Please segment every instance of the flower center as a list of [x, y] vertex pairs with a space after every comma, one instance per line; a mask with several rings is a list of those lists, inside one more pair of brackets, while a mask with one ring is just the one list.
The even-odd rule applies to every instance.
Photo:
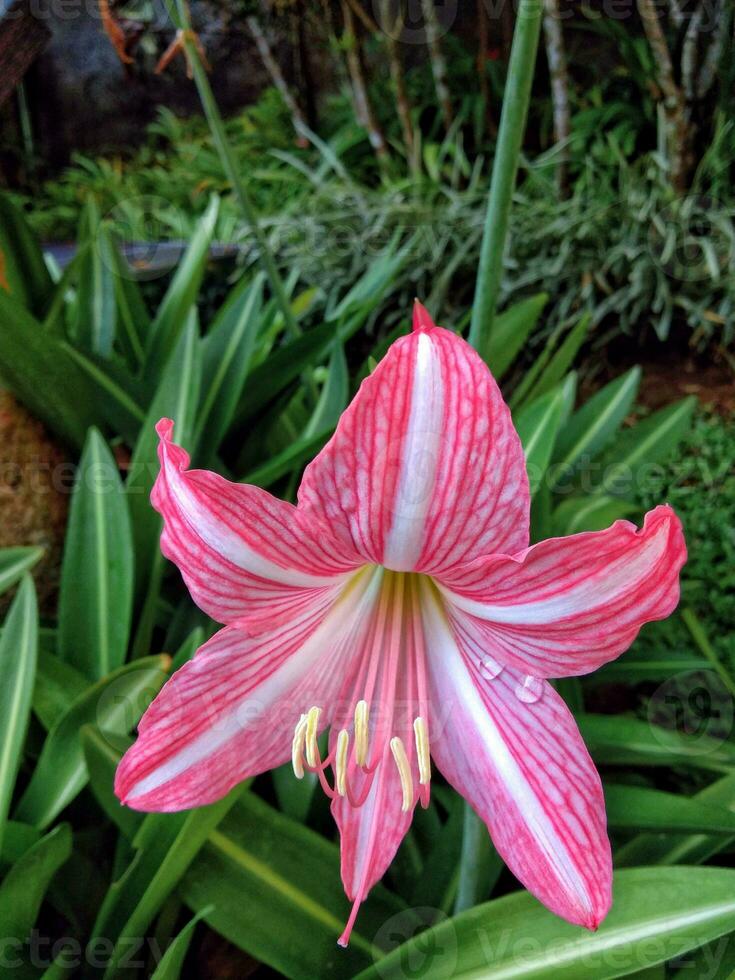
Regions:
[[[394, 766], [399, 780], [393, 780], [404, 812], [411, 810], [418, 796], [423, 806], [428, 805], [431, 774], [425, 649], [421, 607], [434, 587], [427, 575], [392, 571], [380, 566], [368, 566], [357, 575], [372, 575], [366, 594], [368, 603], [354, 636], [349, 637], [355, 649], [348, 658], [340, 693], [334, 704], [313, 705], [302, 713], [295, 727], [292, 743], [292, 763], [295, 775], [301, 779], [306, 771], [316, 772], [327, 795], [346, 797], [352, 806], [361, 806], [369, 796], [380, 766]], [[329, 747], [323, 759], [318, 733], [329, 724], [330, 728]], [[326, 769], [332, 767], [332, 782], [327, 778]]]

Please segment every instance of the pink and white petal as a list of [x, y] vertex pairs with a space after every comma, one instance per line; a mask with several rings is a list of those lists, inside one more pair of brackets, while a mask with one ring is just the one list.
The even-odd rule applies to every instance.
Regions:
[[171, 441], [173, 423], [165, 418], [158, 423], [160, 469], [150, 500], [165, 520], [160, 544], [164, 554], [178, 566], [193, 598], [202, 609], [220, 623], [237, 623], [244, 628], [261, 629], [260, 618], [270, 622], [298, 611], [321, 591], [338, 587], [354, 564], [346, 560], [328, 531], [307, 522], [294, 506], [275, 498], [260, 488], [230, 482], [212, 472], [188, 469], [189, 454]]
[[[346, 945], [360, 905], [376, 882], [381, 878], [391, 863], [410, 826], [416, 801], [405, 812], [402, 808], [402, 790], [400, 778], [388, 744], [386, 744], [366, 798], [359, 807], [353, 806], [347, 797], [335, 796], [330, 807], [339, 830], [341, 846], [341, 873], [343, 885], [348, 898], [355, 903], [352, 912], [340, 941], [340, 945]], [[351, 759], [348, 768], [348, 780], [357, 794], [362, 793], [366, 777]], [[406, 746], [407, 754], [412, 753], [410, 740]]]
[[490, 556], [445, 576], [439, 586], [456, 629], [468, 646], [476, 647], [497, 660], [539, 677], [559, 677], [587, 673], [616, 658], [631, 645], [643, 623], [668, 617], [679, 601], [679, 574], [687, 556], [680, 520], [669, 506], [660, 506], [647, 513], [642, 530], [621, 519], [603, 532], [589, 532], [544, 541], [515, 556]]
[[[355, 762], [354, 745], [348, 757], [346, 780], [348, 791], [346, 796], [334, 796], [331, 809], [340, 833], [341, 845], [341, 875], [346, 894], [355, 906], [339, 943], [346, 945], [360, 904], [388, 868], [409, 828], [418, 797], [419, 776], [414, 747], [413, 720], [419, 712], [415, 669], [409, 658], [412, 652], [406, 641], [409, 633], [401, 622], [401, 613], [399, 609], [395, 622], [398, 658], [392, 668], [390, 652], [380, 644], [381, 637], [373, 631], [367, 635], [361, 663], [356, 661], [357, 676], [362, 675], [361, 666], [368, 665], [371, 657], [380, 657], [375, 686], [376, 696], [370, 700], [370, 750], [367, 773]], [[405, 810], [402, 780], [391, 747], [391, 738], [401, 738], [412, 789], [412, 798]], [[341, 702], [346, 710], [335, 716], [330, 734], [330, 752], [335, 753], [340, 729], [347, 726], [354, 710], [351, 698]]]
[[449, 331], [435, 327], [419, 304], [413, 333], [396, 341], [345, 411], [330, 442], [307, 468], [299, 492], [299, 508], [332, 529], [350, 551], [393, 570], [437, 573], [490, 552], [514, 552], [528, 545], [529, 493], [522, 448], [499, 390], [484, 362], [464, 340]]
[[192, 808], [217, 800], [242, 780], [278, 765], [289, 758], [294, 730], [301, 715], [314, 705], [323, 709], [320, 728], [329, 724], [331, 706], [376, 601], [378, 586], [374, 576], [360, 572], [335, 602], [323, 597], [290, 621], [254, 637], [228, 626], [203, 645], [193, 659], [173, 676], [147, 710], [138, 726], [138, 739], [123, 757], [116, 775], [115, 791], [124, 804], [144, 811], [172, 811]]
[[438, 602], [431, 600], [428, 593], [424, 609], [432, 704], [430, 724], [432, 754], [439, 769], [458, 792], [466, 798], [487, 825], [499, 853], [515, 876], [549, 909], [569, 921], [594, 930], [610, 907], [612, 871], [601, 782], [568, 708], [547, 682], [539, 681], [538, 700], [527, 703], [528, 692], [523, 686], [523, 675], [507, 667], [494, 681], [483, 678], [473, 663], [463, 655]]

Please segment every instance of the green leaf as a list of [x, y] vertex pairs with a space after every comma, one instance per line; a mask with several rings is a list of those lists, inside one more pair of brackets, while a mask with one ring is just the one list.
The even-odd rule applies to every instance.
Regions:
[[[667, 865], [681, 863], [697, 864], [706, 861], [725, 846], [731, 844], [735, 836], [726, 838], [708, 833], [672, 834], [665, 836], [659, 834], [645, 833], [636, 836], [617, 851], [615, 857], [616, 864], [624, 866], [636, 865], [641, 863]], [[731, 773], [709, 785], [691, 798], [691, 802], [704, 809], [712, 808], [717, 812], [724, 810], [735, 814], [735, 773]]]
[[500, 380], [508, 370], [537, 324], [549, 298], [547, 293], [539, 293], [514, 304], [495, 318], [487, 346], [486, 361], [496, 379]]
[[[316, 833], [278, 813], [251, 793], [245, 793], [210, 838], [182, 882], [181, 891], [187, 904], [196, 912], [211, 904], [215, 908], [204, 916], [209, 925], [248, 953], [288, 977], [325, 980], [348, 977], [367, 964], [372, 948], [371, 939], [388, 919], [404, 907], [377, 885], [363, 906], [348, 948], [342, 951], [336, 944], [350, 910], [340, 882], [338, 848]], [[411, 922], [412, 914], [406, 910], [402, 913]]]
[[61, 824], [37, 842], [13, 865], [0, 886], [0, 935], [6, 938], [5, 954], [10, 954], [7, 939], [11, 938], [18, 943], [12, 951], [17, 956], [21, 953], [22, 945], [36, 923], [42, 902], [52, 878], [71, 855], [72, 845], [71, 831], [67, 824]]
[[0, 594], [5, 592], [17, 583], [21, 579], [25, 572], [30, 570], [40, 559], [44, 553], [44, 549], [40, 547], [10, 547], [0, 549]]
[[623, 715], [586, 714], [577, 717], [581, 733], [595, 761], [599, 763], [619, 765], [655, 765], [670, 766], [679, 764], [716, 772], [726, 771], [735, 764], [735, 745], [721, 742], [709, 736], [684, 735], [643, 720]]
[[47, 304], [50, 300], [54, 287], [39, 244], [22, 211], [4, 194], [0, 194], [0, 247], [4, 261], [5, 279], [9, 288], [9, 293], [13, 300], [29, 309], [35, 316], [42, 316]]
[[111, 888], [100, 912], [94, 931], [97, 935], [117, 935], [115, 946], [104, 974], [104, 980], [108, 980], [125, 974], [125, 957], [136, 938], [145, 935], [155, 916], [187, 870], [210, 835], [243, 790], [240, 786], [218, 802], [180, 815], [150, 814], [145, 818], [133, 842], [135, 853], [131, 865], [120, 880], [118, 888]]
[[179, 980], [194, 931], [199, 921], [212, 910], [208, 907], [191, 919], [170, 944], [155, 970], [151, 976], [151, 980]]
[[241, 482], [267, 488], [283, 476], [288, 474], [313, 458], [316, 453], [325, 445], [335, 428], [332, 426], [312, 436], [294, 440], [289, 446], [256, 468], [250, 471], [242, 478]]
[[38, 615], [35, 591], [31, 578], [26, 575], [23, 579], [6, 618], [0, 645], [0, 674], [2, 681], [0, 688], [0, 717], [2, 721], [2, 737], [0, 741], [0, 850], [2, 850], [2, 838], [20, 762], [29, 719], [37, 658], [38, 628]]
[[14, 863], [22, 857], [40, 838], [40, 833], [37, 828], [21, 822], [10, 820], [6, 822], [2, 843], [1, 857], [3, 862]]
[[232, 430], [238, 431], [252, 421], [262, 408], [289, 384], [297, 378], [306, 367], [318, 364], [330, 349], [336, 336], [336, 329], [333, 323], [325, 323], [305, 333], [275, 350], [266, 361], [256, 367], [249, 376], [235, 413]]
[[524, 404], [535, 400], [556, 386], [564, 377], [571, 367], [581, 346], [586, 338], [591, 322], [591, 317], [590, 313], [585, 313], [567, 335], [559, 347], [555, 352], [529, 392], [524, 399]]
[[75, 668], [61, 660], [55, 655], [44, 649], [39, 649], [38, 664], [33, 695], [33, 710], [47, 732], [68, 709], [74, 700], [85, 692], [89, 685], [89, 679]]
[[79, 242], [89, 241], [90, 247], [85, 250], [78, 268], [77, 291], [75, 309], [76, 314], [73, 334], [74, 340], [85, 349], [106, 358], [112, 353], [116, 324], [116, 303], [112, 271], [105, 261], [99, 242], [100, 215], [92, 197], [87, 200], [81, 223], [84, 229], [84, 235], [80, 233], [78, 237]]
[[219, 198], [213, 196], [194, 233], [148, 331], [144, 368], [144, 376], [149, 385], [156, 386], [162, 369], [178, 345], [181, 332], [192, 315], [201, 284], [219, 209]]
[[22, 306], [10, 297], [0, 287], [0, 377], [31, 412], [54, 432], [77, 448], [82, 446], [88, 427], [96, 422], [98, 413], [95, 389], [70, 355], [65, 344], [56, 337], [44, 331], [40, 323]]
[[119, 245], [111, 229], [103, 222], [99, 227], [98, 244], [102, 259], [111, 272], [119, 327], [116, 338], [129, 366], [134, 369], [139, 368], [144, 358], [144, 349], [143, 338], [147, 336], [150, 328], [150, 318], [138, 284], [120, 251]]
[[584, 456], [589, 459], [605, 447], [630, 411], [638, 390], [640, 379], [640, 368], [635, 367], [604, 387], [585, 403], [572, 417], [560, 434], [554, 454], [553, 482], [566, 478]]
[[170, 417], [175, 423], [174, 433], [177, 443], [187, 446], [192, 437], [201, 376], [201, 348], [195, 318], [191, 316], [165, 369], [159, 386], [148, 412], [132, 456], [126, 485], [133, 536], [136, 567], [135, 591], [138, 599], [143, 595], [150, 579], [154, 558], [159, 555], [160, 518], [150, 504], [150, 494], [158, 469], [156, 424], [162, 417]]
[[198, 447], [203, 459], [210, 460], [216, 452], [229, 426], [249, 371], [256, 338], [260, 325], [264, 276], [259, 273], [252, 282], [245, 279], [231, 294], [219, 312], [202, 343], [202, 392], [193, 444]]
[[691, 418], [698, 401], [691, 396], [658, 411], [621, 434], [614, 444], [600, 459], [600, 470], [602, 477], [598, 490], [613, 496], [628, 495], [634, 490], [644, 488], [651, 467], [666, 459], [690, 429]]
[[114, 777], [120, 759], [132, 742], [125, 736], [112, 736], [107, 732], [103, 733], [95, 725], [85, 725], [80, 730], [81, 742], [91, 789], [97, 801], [107, 817], [118, 827], [127, 838], [133, 839], [146, 815], [123, 806], [119, 801], [114, 791]]
[[645, 787], [615, 784], [607, 784], [605, 788], [606, 807], [609, 825], [615, 828], [648, 831], [705, 833], [735, 836], [735, 814], [724, 808], [703, 803], [688, 797]]
[[115, 461], [99, 431], [90, 429], [81, 458], [73, 493], [65, 543], [60, 586], [58, 640], [59, 656], [92, 679], [105, 676], [124, 662], [130, 633], [133, 581], [133, 557], [132, 536], [126, 498]]
[[309, 438], [334, 428], [347, 404], [349, 393], [348, 389], [349, 383], [348, 369], [343, 345], [336, 341], [327, 369], [327, 378], [314, 411], [303, 433], [304, 438]]
[[664, 962], [730, 931], [735, 913], [735, 871], [726, 868], [636, 868], [615, 873], [612, 909], [597, 931], [591, 932], [560, 920], [524, 891], [485, 904], [443, 922], [409, 940], [360, 975], [358, 980], [403, 980], [407, 976], [443, 980], [447, 977], [490, 980], [560, 980], [609, 980]]
[[638, 505], [619, 498], [596, 494], [575, 496], [565, 500], [554, 510], [552, 517], [554, 535], [562, 536], [585, 531], [597, 531], [605, 529], [617, 520], [631, 515], [639, 510]]
[[49, 732], [32, 777], [17, 807], [15, 818], [43, 829], [48, 826], [85, 786], [88, 779], [80, 737], [80, 727], [94, 723], [111, 734], [122, 734], [131, 730], [166, 679], [170, 659], [164, 654], [129, 663], [89, 687], [70, 707]]
[[562, 419], [562, 414], [566, 399], [565, 386], [559, 386], [523, 408], [514, 417], [514, 425], [523, 445], [531, 495], [534, 495], [543, 482]]

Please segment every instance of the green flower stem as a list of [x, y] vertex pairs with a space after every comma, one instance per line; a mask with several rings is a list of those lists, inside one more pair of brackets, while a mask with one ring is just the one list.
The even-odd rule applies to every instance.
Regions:
[[521, 0], [517, 15], [503, 101], [501, 117], [494, 161], [473, 307], [469, 341], [481, 355], [485, 354], [496, 311], [502, 278], [503, 257], [513, 193], [529, 103], [543, 11], [543, 0]]
[[[269, 280], [274, 297], [282, 313], [288, 332], [295, 336], [301, 332], [290, 306], [284, 285], [272, 253], [261, 229], [254, 204], [240, 176], [236, 159], [228, 141], [223, 121], [216, 103], [199, 50], [189, 34], [184, 34], [183, 41], [186, 55], [209, 127], [222, 164], [240, 208], [257, 243], [260, 261]], [[188, 32], [192, 30], [186, 0], [165, 0], [171, 18], [176, 28]]]

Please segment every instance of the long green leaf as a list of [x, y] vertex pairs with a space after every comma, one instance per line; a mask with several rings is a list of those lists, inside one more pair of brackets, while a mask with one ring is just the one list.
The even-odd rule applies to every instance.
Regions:
[[632, 407], [640, 382], [640, 368], [634, 367], [617, 379], [604, 387], [585, 403], [573, 416], [560, 434], [554, 454], [554, 482], [569, 475], [582, 458], [590, 458], [603, 449], [612, 437]]
[[83, 725], [95, 723], [110, 734], [122, 734], [131, 730], [166, 679], [169, 658], [162, 655], [131, 662], [89, 687], [57, 722], [49, 733], [32, 777], [17, 807], [15, 818], [43, 829], [48, 826], [85, 786], [88, 778], [79, 731]]
[[679, 764], [716, 772], [723, 772], [735, 765], [735, 746], [707, 736], [683, 735], [675, 731], [636, 718], [620, 715], [586, 714], [577, 718], [584, 739], [594, 759], [600, 763], [620, 765], [658, 765], [669, 766]]
[[[205, 916], [206, 922], [232, 942], [286, 976], [306, 980], [348, 977], [368, 963], [372, 948], [371, 939], [389, 918], [404, 908], [377, 885], [364, 905], [348, 948], [342, 951], [336, 943], [350, 909], [340, 884], [338, 849], [319, 835], [273, 810], [251, 793], [246, 793], [214, 832], [180, 886], [186, 902], [195, 912], [210, 904], [215, 908]], [[404, 921], [414, 921], [410, 912], [403, 910]]]
[[556, 386], [568, 372], [572, 366], [579, 350], [587, 336], [591, 322], [591, 315], [586, 312], [568, 333], [543, 370], [524, 400], [524, 404], [534, 401]]
[[30, 570], [40, 559], [43, 555], [44, 549], [40, 547], [11, 547], [0, 549], [0, 594], [4, 593], [18, 582], [26, 572]]
[[0, 674], [2, 681], [0, 688], [0, 717], [2, 721], [2, 737], [0, 741], [0, 851], [2, 847], [2, 838], [18, 771], [29, 718], [37, 659], [38, 625], [38, 613], [34, 586], [29, 576], [23, 579], [7, 616], [0, 644]]
[[[37, 842], [13, 865], [0, 886], [0, 934], [5, 940], [12, 939], [17, 944], [14, 953], [20, 954], [24, 943], [36, 923], [42, 902], [51, 880], [58, 870], [71, 856], [72, 837], [69, 825], [61, 824]], [[6, 947], [3, 951], [7, 954], [11, 951]]]
[[51, 298], [54, 286], [43, 256], [39, 243], [20, 209], [4, 194], [0, 194], [0, 247], [4, 261], [5, 278], [11, 297], [18, 303], [26, 307], [36, 316], [42, 316]]
[[94, 429], [90, 429], [81, 458], [72, 500], [65, 544], [61, 578], [59, 606], [58, 646], [60, 657], [93, 679], [105, 676], [124, 662], [130, 630], [133, 582], [133, 545], [127, 502], [116, 464], [100, 433]]
[[200, 287], [219, 210], [219, 198], [213, 196], [190, 241], [186, 252], [180, 263], [148, 331], [144, 369], [144, 377], [154, 389], [159, 381], [161, 371], [178, 344], [180, 334], [192, 313]]
[[564, 922], [543, 907], [527, 893], [515, 893], [466, 912], [414, 937], [358, 976], [360, 980], [403, 980], [407, 976], [444, 980], [449, 977], [482, 980], [610, 980], [671, 959], [731, 931], [735, 909], [735, 871], [729, 869], [680, 867], [676, 868], [637, 868], [615, 873], [612, 909], [598, 930], [591, 932]]
[[126, 966], [124, 959], [132, 943], [146, 932], [163, 903], [188, 869], [208, 838], [241, 793], [243, 787], [238, 787], [226, 797], [211, 805], [191, 811], [178, 819], [169, 815], [152, 814], [146, 817], [137, 834], [133, 846], [136, 852], [119, 890], [110, 892], [111, 901], [105, 903], [95, 928], [97, 934], [110, 935], [111, 928], [117, 932], [116, 942], [104, 975], [104, 980], [124, 975]]
[[195, 414], [199, 396], [201, 373], [201, 349], [195, 318], [191, 316], [167, 364], [157, 391], [148, 412], [132, 456], [126, 485], [134, 542], [136, 569], [135, 591], [138, 599], [143, 595], [151, 578], [154, 557], [159, 554], [158, 541], [161, 524], [159, 517], [150, 504], [150, 494], [158, 469], [156, 423], [163, 417], [169, 417], [175, 421], [175, 439], [181, 444], [188, 445], [193, 433]]
[[704, 833], [729, 836], [735, 836], [735, 814], [726, 809], [683, 796], [646, 787], [612, 784], [605, 787], [606, 807], [609, 825], [615, 828], [645, 831]]
[[559, 386], [522, 409], [514, 417], [514, 424], [523, 445], [531, 495], [534, 495], [543, 482], [562, 420], [563, 408], [566, 400], [564, 386]]
[[487, 344], [486, 361], [497, 381], [502, 378], [520, 352], [524, 344], [538, 322], [549, 298], [547, 293], [539, 293], [516, 303], [496, 316]]
[[179, 980], [183, 969], [184, 963], [196, 926], [203, 916], [212, 910], [209, 906], [191, 919], [170, 944], [155, 970], [151, 976], [151, 980]]
[[260, 323], [264, 277], [261, 273], [252, 281], [244, 280], [232, 293], [219, 313], [202, 343], [202, 391], [193, 443], [204, 460], [212, 460], [228, 428], [247, 377]]
[[40, 323], [21, 305], [0, 288], [0, 377], [34, 415], [65, 440], [78, 447], [82, 446], [88, 427], [97, 421], [97, 407], [95, 389], [70, 355], [63, 342], [44, 331]]
[[337, 335], [336, 326], [331, 323], [325, 323], [305, 333], [274, 351], [266, 361], [256, 367], [249, 376], [236, 410], [232, 427], [235, 432], [248, 424], [266, 404], [278, 395], [280, 391], [298, 377], [306, 367], [316, 365], [325, 357]]
[[691, 418], [697, 403], [696, 398], [690, 396], [659, 411], [622, 433], [610, 449], [600, 457], [600, 472], [599, 491], [615, 496], [628, 495], [635, 489], [643, 489], [651, 467], [666, 459], [690, 429]]
[[109, 357], [112, 352], [116, 326], [116, 302], [112, 270], [104, 259], [99, 240], [101, 222], [99, 212], [94, 200], [91, 196], [86, 203], [80, 226], [79, 242], [83, 244], [88, 240], [90, 247], [84, 250], [83, 257], [77, 271], [78, 281], [75, 309], [76, 319], [73, 329], [73, 337], [83, 348], [103, 357]]
[[[656, 864], [665, 865], [681, 863], [700, 863], [707, 860], [735, 839], [735, 835], [726, 838], [704, 832], [700, 833], [663, 835], [648, 833], [639, 834], [617, 851], [615, 857], [616, 863], [622, 866], [645, 864]], [[735, 772], [712, 783], [691, 798], [692, 803], [704, 809], [711, 807], [717, 812], [724, 810], [735, 814]]]
[[554, 535], [563, 536], [584, 531], [598, 531], [609, 527], [614, 521], [629, 516], [640, 509], [637, 505], [622, 499], [598, 494], [587, 494], [564, 499], [554, 511], [552, 517]]

